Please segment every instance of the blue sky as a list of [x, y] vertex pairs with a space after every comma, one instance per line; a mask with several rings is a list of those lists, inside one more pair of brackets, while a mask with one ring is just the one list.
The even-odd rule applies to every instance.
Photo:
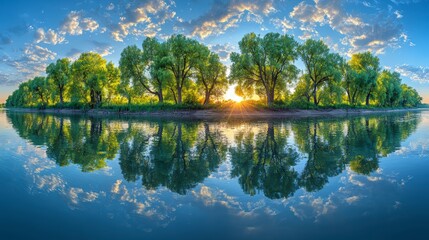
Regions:
[[277, 1], [269, 0], [246, 1], [242, 0], [207, 1], [190, 0], [186, 1], [154, 0], [127, 1], [123, 0], [111, 1], [86, 0], [82, 1], [25, 1], [21, 0], [7, 1], [0, 2], [0, 103], [4, 101], [11, 92], [16, 89], [19, 83], [38, 75], [43, 75], [46, 65], [59, 58], [68, 57], [75, 60], [81, 52], [92, 51], [100, 53], [108, 60], [117, 64], [123, 47], [134, 44], [140, 46], [146, 36], [156, 37], [162, 41], [172, 34], [181, 33], [203, 42], [220, 55], [225, 64], [229, 65], [229, 52], [238, 51], [237, 44], [243, 35], [249, 32], [255, 32], [262, 35], [268, 32], [280, 32], [292, 35], [301, 42], [308, 38], [322, 39], [335, 51], [347, 58], [353, 53], [370, 50], [379, 56], [383, 67], [397, 71], [402, 75], [404, 82], [417, 89], [424, 98], [424, 102], [429, 102], [429, 45], [427, 44], [429, 24], [429, 0], [368, 0], [364, 1], [352, 0], [310, 0], [306, 1], [284, 0]]

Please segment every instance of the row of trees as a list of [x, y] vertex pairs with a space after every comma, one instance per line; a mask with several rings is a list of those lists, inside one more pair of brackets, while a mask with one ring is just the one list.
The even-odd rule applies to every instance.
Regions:
[[[107, 161], [117, 159], [124, 179], [131, 182], [139, 181], [147, 189], [165, 187], [180, 194], [184, 194], [211, 175], [224, 162], [230, 160], [231, 167], [230, 176], [236, 178], [245, 193], [252, 195], [262, 191], [268, 198], [282, 198], [290, 196], [301, 187], [310, 192], [320, 190], [329, 182], [329, 178], [339, 175], [348, 167], [356, 173], [367, 175], [378, 169], [380, 158], [400, 148], [402, 142], [415, 131], [420, 120], [412, 114], [404, 114], [336, 119], [304, 119], [288, 122], [265, 122], [255, 125], [240, 123], [225, 127], [225, 123], [192, 122], [174, 122], [168, 121], [150, 122], [130, 120], [125, 121], [109, 120], [98, 118], [83, 118], [76, 116], [68, 118], [49, 115], [21, 114], [7, 111], [8, 119], [21, 137], [30, 141], [35, 146], [46, 146], [46, 155], [60, 166], [74, 164], [80, 167], [82, 171], [94, 171], [107, 166]], [[234, 138], [228, 138], [224, 132], [231, 132], [233, 127]], [[303, 168], [296, 166], [301, 162], [305, 164]]]
[[[239, 43], [240, 53], [232, 53], [230, 57], [232, 64], [229, 77], [227, 77], [226, 68], [220, 61], [219, 56], [202, 43], [181, 35], [174, 35], [164, 42], [159, 42], [153, 38], [145, 38], [141, 49], [134, 45], [126, 47], [122, 52], [118, 67], [104, 59], [98, 53], [83, 53], [74, 63], [66, 58], [57, 60], [46, 68], [47, 77], [37, 77], [21, 84], [18, 89], [7, 99], [7, 106], [14, 107], [20, 106], [55, 105], [63, 106], [65, 102], [77, 105], [89, 105], [94, 108], [106, 103], [110, 104], [137, 103], [152, 101], [182, 103], [199, 103], [208, 104], [214, 99], [221, 100], [229, 84], [236, 84], [236, 94], [245, 97], [258, 96], [269, 105], [276, 102], [289, 103], [301, 103], [327, 106], [348, 103], [349, 105], [370, 104], [380, 106], [415, 106], [421, 102], [421, 98], [413, 88], [401, 83], [401, 79], [398, 73], [387, 70], [381, 71], [379, 59], [369, 52], [354, 54], [348, 62], [337, 53], [332, 53], [324, 42], [310, 39], [301, 44], [297, 43], [292, 36], [275, 33], [269, 33], [262, 37], [253, 33], [244, 36]], [[301, 71], [295, 66], [296, 60], [302, 60], [305, 70]]]

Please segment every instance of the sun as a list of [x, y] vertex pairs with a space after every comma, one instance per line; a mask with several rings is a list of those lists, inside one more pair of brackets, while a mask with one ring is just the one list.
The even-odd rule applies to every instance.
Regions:
[[230, 85], [224, 96], [224, 99], [227, 100], [231, 100], [238, 103], [244, 100], [243, 99], [243, 98], [239, 96], [235, 93], [235, 85], [231, 86]]

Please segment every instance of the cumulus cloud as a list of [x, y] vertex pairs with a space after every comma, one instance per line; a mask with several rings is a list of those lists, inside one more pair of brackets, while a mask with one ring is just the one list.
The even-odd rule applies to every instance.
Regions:
[[65, 34], [76, 35], [82, 35], [84, 31], [88, 31], [92, 32], [96, 30], [99, 26], [99, 25], [96, 21], [91, 18], [83, 18], [82, 13], [83, 12], [71, 11], [67, 16], [63, 22], [61, 26], [61, 33]]
[[377, 54], [384, 53], [385, 49], [389, 47], [399, 47], [401, 40], [407, 41], [402, 25], [398, 21], [399, 17], [396, 13], [386, 12], [380, 12], [377, 10], [373, 15], [357, 16], [353, 15], [346, 11], [344, 5], [348, 2], [337, 0], [332, 1], [324, 0], [316, 0], [311, 4], [307, 4], [302, 2], [296, 6], [290, 14], [292, 18], [298, 20], [301, 24], [301, 29], [306, 38], [312, 35], [312, 32], [317, 31], [316, 28], [322, 26], [327, 25], [333, 30], [344, 36], [342, 43], [350, 48], [349, 54], [362, 51], [371, 51]]
[[83, 18], [80, 25], [81, 25], [82, 29], [82, 30], [87, 31], [93, 32], [94, 31], [99, 27], [99, 24], [94, 20], [90, 18]]
[[395, 71], [396, 71], [402, 75], [402, 76], [410, 78], [411, 80], [416, 81], [422, 83], [429, 83], [429, 68], [427, 67], [418, 66], [414, 66], [403, 64], [405, 65], [397, 66], [395, 67]]
[[[130, 34], [137, 35], [137, 36], [144, 35], [149, 37], [153, 37], [161, 30], [161, 26], [169, 19], [173, 19], [176, 13], [170, 9], [172, 5], [162, 0], [152, 0], [147, 2], [141, 3], [132, 3], [128, 4], [126, 9], [120, 18], [120, 22], [116, 24], [113, 24], [109, 27], [111, 31], [111, 35], [114, 40], [122, 42], [124, 38]], [[140, 28], [140, 24], [146, 24], [144, 28]], [[156, 19], [158, 21], [153, 21], [152, 19]]]
[[210, 50], [218, 54], [221, 61], [225, 62], [228, 61], [231, 53], [232, 52], [236, 50], [234, 46], [228, 43], [224, 44], [221, 44], [209, 45]]
[[290, 30], [295, 28], [295, 24], [289, 20], [285, 17], [282, 19], [277, 18], [271, 19], [271, 22], [277, 29], [281, 29], [284, 34]]
[[55, 59], [56, 53], [53, 52], [46, 48], [41, 47], [37, 45], [34, 45], [30, 44], [29, 46], [28, 44], [24, 50], [25, 57], [23, 58], [31, 62], [40, 62], [49, 60], [53, 60]]
[[207, 13], [196, 19], [182, 24], [190, 31], [192, 36], [198, 36], [203, 39], [212, 35], [219, 35], [225, 33], [226, 30], [233, 27], [237, 27], [239, 22], [244, 21], [262, 23], [263, 21], [263, 17], [277, 11], [276, 10], [273, 5], [273, 0], [268, 0], [248, 1], [242, 0], [232, 0], [228, 1], [220, 2], [215, 1], [210, 9]]
[[2, 62], [6, 65], [14, 69], [15, 73], [13, 76], [9, 75], [7, 76], [5, 75], [1, 82], [7, 84], [14, 85], [27, 80], [44, 73], [47, 66], [47, 62], [55, 59], [56, 53], [46, 48], [37, 45], [31, 44], [27, 44], [23, 50], [23, 54], [18, 59], [13, 59], [8, 57], [2, 58]]
[[44, 43], [56, 45], [57, 44], [64, 42], [65, 40], [64, 36], [58, 33], [51, 29], [49, 29], [46, 33], [43, 28], [38, 28], [35, 33], [34, 38], [35, 36], [35, 42], [38, 43], [42, 42]]

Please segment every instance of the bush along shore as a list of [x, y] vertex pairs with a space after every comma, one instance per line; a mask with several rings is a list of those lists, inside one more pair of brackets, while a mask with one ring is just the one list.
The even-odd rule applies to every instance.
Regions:
[[[230, 53], [231, 64], [229, 73], [218, 55], [200, 42], [182, 35], [173, 35], [163, 43], [154, 38], [146, 38], [140, 47], [133, 45], [123, 49], [118, 66], [105, 60], [101, 55], [92, 52], [82, 53], [76, 61], [64, 58], [50, 64], [46, 69], [46, 76], [39, 76], [24, 82], [6, 99], [6, 108], [58, 109], [99, 109], [117, 112], [144, 112], [190, 110], [205, 110], [234, 109], [240, 105], [251, 110], [277, 111], [291, 109], [356, 109], [416, 107], [420, 105], [422, 99], [415, 89], [403, 83], [399, 73], [388, 70], [382, 70], [378, 57], [369, 52], [354, 53], [348, 61], [337, 53], [331, 51], [324, 41], [309, 39], [300, 44], [291, 36], [286, 34], [270, 33], [263, 36], [251, 33], [244, 35], [239, 44], [239, 52]], [[238, 96], [244, 99], [257, 99], [232, 107], [232, 102], [224, 100]], [[232, 85], [235, 89], [235, 94], [224, 95]], [[299, 69], [294, 65], [298, 60], [303, 63], [304, 69]]]

